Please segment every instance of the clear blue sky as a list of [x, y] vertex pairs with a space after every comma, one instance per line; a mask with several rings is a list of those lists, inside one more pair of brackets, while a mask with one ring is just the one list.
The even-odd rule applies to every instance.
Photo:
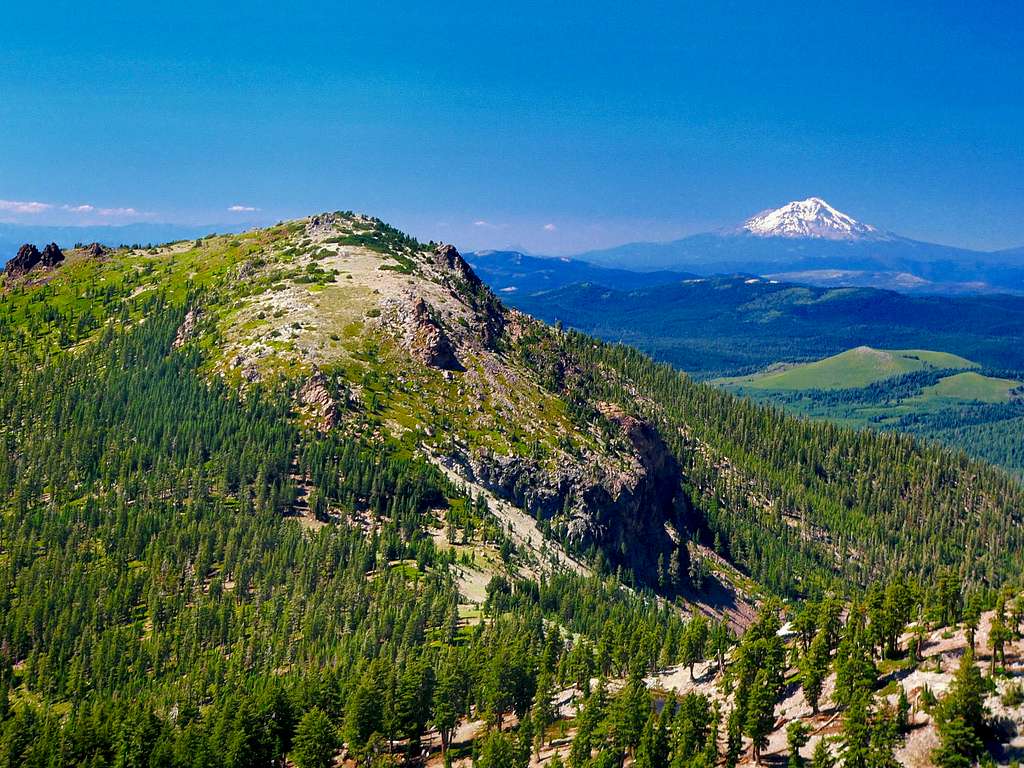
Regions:
[[735, 223], [763, 208], [816, 194], [864, 221], [923, 239], [993, 249], [1024, 244], [1024, 13], [1021, 2], [741, 3], [458, 3], [227, 3], [53, 2], [7, 4], [0, 30], [0, 220], [56, 223], [139, 220], [209, 223], [276, 220], [326, 209], [351, 208], [378, 215], [424, 238], [451, 240], [464, 248], [517, 245], [539, 252], [561, 253], [636, 239], [664, 239]]

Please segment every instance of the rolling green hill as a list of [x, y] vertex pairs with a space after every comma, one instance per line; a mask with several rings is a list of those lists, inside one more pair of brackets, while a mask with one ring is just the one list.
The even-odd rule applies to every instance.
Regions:
[[970, 371], [944, 377], [935, 384], [924, 388], [922, 394], [923, 398], [947, 398], [955, 400], [988, 403], [1007, 403], [1013, 400], [1022, 386], [1022, 382], [1012, 379], [986, 376], [976, 372]]
[[878, 350], [867, 347], [859, 347], [810, 364], [772, 366], [760, 374], [722, 379], [713, 382], [732, 392], [765, 403], [775, 403], [799, 414], [829, 420], [848, 426], [903, 431], [944, 442], [1019, 472], [1024, 470], [1019, 444], [1024, 436], [1020, 426], [1024, 421], [1024, 385], [1017, 379], [985, 372], [974, 362], [956, 355], [928, 350]]
[[726, 380], [718, 383], [747, 386], [765, 390], [844, 389], [863, 387], [897, 375], [926, 370], [978, 368], [978, 364], [956, 355], [928, 350], [883, 350], [861, 346], [817, 362], [786, 367], [779, 371], [772, 370], [759, 375]]

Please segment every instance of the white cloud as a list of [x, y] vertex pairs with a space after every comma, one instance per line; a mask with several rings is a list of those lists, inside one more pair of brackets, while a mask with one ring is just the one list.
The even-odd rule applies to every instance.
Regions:
[[131, 207], [119, 207], [115, 208], [104, 208], [98, 209], [99, 215], [106, 217], [131, 217], [148, 215], [150, 214], [143, 214]]
[[52, 208], [52, 204], [32, 201], [22, 201], [0, 200], [0, 211], [6, 211], [24, 214], [36, 214], [44, 212]]
[[13, 214], [12, 220], [24, 220], [23, 217], [31, 217], [36, 220], [42, 214], [50, 214], [42, 217], [46, 223], [54, 225], [90, 223], [101, 223], [105, 219], [118, 219], [127, 220], [153, 218], [156, 214], [140, 210], [130, 206], [112, 207], [100, 207], [87, 203], [47, 203], [35, 201], [0, 200], [0, 214]]
[[549, 232], [553, 232], [557, 230], [557, 226], [553, 223], [548, 223], [543, 226], [543, 230]]
[[96, 214], [102, 217], [145, 217], [153, 214], [144, 213], [139, 211], [133, 207], [120, 207], [98, 208], [91, 204], [87, 204], [71, 205], [65, 204], [60, 206], [61, 210], [78, 214]]
[[472, 224], [476, 227], [489, 227], [494, 226], [485, 220], [477, 220]]
[[230, 212], [240, 213], [241, 212], [254, 212], [260, 209], [255, 207], [244, 205], [236, 204], [230, 206], [227, 210]]

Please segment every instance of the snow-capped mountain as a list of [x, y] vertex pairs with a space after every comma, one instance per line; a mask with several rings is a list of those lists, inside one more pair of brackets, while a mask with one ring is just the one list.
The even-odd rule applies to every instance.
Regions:
[[746, 273], [785, 281], [828, 286], [844, 285], [877, 287], [909, 292], [966, 292], [1007, 291], [1024, 293], [1024, 261], [1021, 250], [987, 253], [910, 239], [863, 223], [814, 196], [761, 212], [738, 226], [661, 243], [633, 243], [576, 255], [577, 259], [604, 267], [645, 271], [662, 270], [683, 271], [704, 275]]
[[742, 230], [759, 237], [821, 238], [835, 240], [883, 239], [887, 236], [872, 226], [863, 223], [836, 209], [820, 198], [812, 197], [803, 200], [791, 202], [779, 208], [766, 210], [748, 219], [742, 226]]

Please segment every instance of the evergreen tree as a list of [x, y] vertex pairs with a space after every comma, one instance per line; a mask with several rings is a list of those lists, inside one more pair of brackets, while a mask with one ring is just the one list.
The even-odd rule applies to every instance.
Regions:
[[329, 768], [332, 764], [338, 745], [337, 735], [333, 725], [325, 713], [315, 706], [306, 712], [299, 721], [292, 747], [292, 758], [298, 768]]
[[870, 717], [870, 695], [867, 691], [859, 690], [853, 695], [844, 714], [841, 736], [841, 752], [844, 768], [871, 768], [871, 737], [872, 731]]
[[827, 738], [821, 737], [817, 742], [813, 751], [812, 758], [810, 765], [811, 768], [834, 768], [835, 762], [831, 752]]
[[805, 762], [803, 758], [800, 754], [800, 751], [808, 742], [810, 734], [810, 727], [802, 721], [798, 720], [794, 720], [789, 723], [786, 730], [789, 753], [788, 764], [789, 768], [803, 768]]
[[697, 612], [688, 624], [683, 639], [683, 652], [682, 661], [689, 669], [691, 682], [694, 677], [694, 665], [698, 662], [703, 660], [709, 634], [707, 621], [702, 614]]
[[744, 728], [744, 732], [751, 740], [755, 764], [760, 764], [761, 751], [768, 743], [768, 737], [774, 725], [775, 719], [774, 713], [776, 697], [775, 692], [775, 687], [772, 682], [773, 671], [762, 669], [756, 676], [747, 701]]
[[525, 768], [528, 760], [524, 758], [515, 740], [509, 735], [500, 731], [495, 730], [489, 732], [482, 738], [475, 763], [476, 768]]
[[443, 754], [447, 754], [454, 732], [464, 708], [462, 674], [457, 665], [455, 659], [450, 656], [440, 665], [433, 695], [433, 722], [438, 731], [441, 741]]
[[985, 682], [975, 663], [974, 655], [969, 649], [962, 657], [949, 690], [938, 706], [935, 717], [941, 744], [933, 756], [936, 763], [945, 767], [973, 763], [982, 750], [982, 740], [985, 730], [985, 713], [984, 700], [986, 691]]
[[552, 673], [546, 666], [541, 668], [537, 677], [535, 693], [532, 710], [532, 716], [536, 732], [536, 745], [538, 754], [545, 741], [545, 734], [547, 730], [555, 721], [557, 714], [554, 703], [555, 687]]
[[635, 768], [669, 768], [669, 752], [668, 733], [663, 718], [652, 712], [649, 716], [644, 728], [636, 754], [634, 764]]
[[975, 652], [976, 638], [976, 634], [979, 624], [981, 616], [981, 605], [977, 596], [972, 596], [967, 602], [963, 615], [963, 623], [967, 630], [968, 643], [972, 652]]
[[820, 696], [822, 691], [825, 678], [828, 674], [829, 660], [828, 638], [825, 631], [818, 631], [811, 642], [807, 651], [800, 664], [800, 680], [805, 698], [812, 708], [814, 714], [818, 714]]

